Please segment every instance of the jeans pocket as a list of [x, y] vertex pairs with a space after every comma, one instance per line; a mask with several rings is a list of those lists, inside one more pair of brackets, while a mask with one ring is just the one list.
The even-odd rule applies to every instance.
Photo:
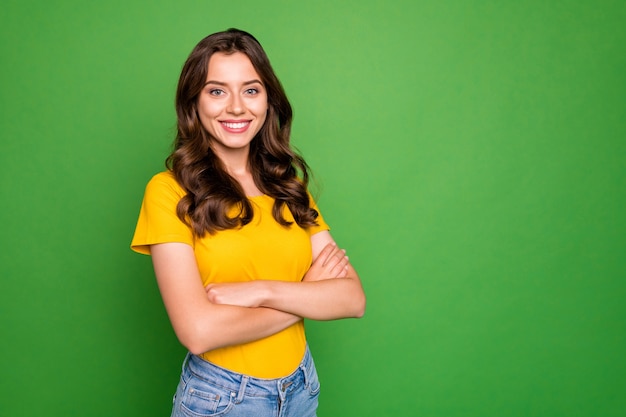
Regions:
[[182, 414], [186, 416], [195, 417], [207, 417], [223, 415], [231, 409], [233, 402], [234, 393], [217, 386], [212, 385], [204, 381], [200, 381], [192, 379], [188, 382], [181, 399], [180, 404]]
[[307, 373], [306, 382], [309, 392], [312, 396], [319, 394], [320, 389], [321, 387], [317, 372], [315, 366], [312, 361], [310, 365], [306, 371]]

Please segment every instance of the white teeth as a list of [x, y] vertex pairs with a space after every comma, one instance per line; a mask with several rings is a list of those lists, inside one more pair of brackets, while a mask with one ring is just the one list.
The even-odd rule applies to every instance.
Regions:
[[244, 127], [250, 122], [245, 122], [229, 123], [223, 122], [223, 125], [231, 129], [239, 129]]

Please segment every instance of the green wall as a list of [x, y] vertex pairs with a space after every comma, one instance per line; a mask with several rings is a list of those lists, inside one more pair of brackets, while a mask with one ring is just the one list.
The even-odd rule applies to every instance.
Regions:
[[265, 46], [295, 108], [294, 141], [315, 171], [321, 189], [320, 206], [361, 275], [368, 295], [368, 311], [364, 319], [307, 324], [323, 387], [319, 416], [481, 416], [623, 416], [626, 412], [626, 34], [626, 7], [622, 1], [518, 2], [406, 1], [237, 1], [3, 1], [1, 22], [0, 275], [0, 416], [166, 416], [184, 352], [173, 335], [155, 284], [149, 259], [128, 250], [145, 183], [162, 165], [174, 135], [173, 95], [180, 67], [195, 43], [208, 33], [234, 26], [253, 32]]

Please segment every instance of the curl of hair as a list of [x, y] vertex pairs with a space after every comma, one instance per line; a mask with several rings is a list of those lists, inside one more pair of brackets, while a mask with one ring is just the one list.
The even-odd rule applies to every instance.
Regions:
[[[292, 222], [287, 221], [283, 215], [283, 209], [287, 205], [297, 225], [304, 228], [316, 225], [317, 211], [311, 207], [307, 187], [309, 179], [309, 169], [304, 159], [290, 147], [290, 132], [293, 115], [291, 106], [280, 82], [274, 72], [268, 58], [260, 44], [251, 34], [237, 29], [231, 29], [207, 36], [193, 49], [182, 69], [176, 94], [177, 132], [172, 153], [167, 157], [166, 164], [187, 194], [177, 203], [177, 216], [192, 228], [194, 234], [200, 237], [221, 230], [242, 227], [253, 219], [253, 208], [240, 185], [227, 171], [220, 160], [210, 147], [211, 137], [201, 124], [197, 111], [198, 98], [206, 81], [210, 57], [217, 52], [229, 54], [240, 52], [248, 57], [260, 77], [267, 91], [268, 101], [268, 111], [265, 123], [250, 144], [249, 164], [255, 184], [263, 193], [275, 198], [272, 214], [276, 221], [283, 226], [291, 226]], [[235, 216], [229, 216], [229, 211], [235, 208]]]

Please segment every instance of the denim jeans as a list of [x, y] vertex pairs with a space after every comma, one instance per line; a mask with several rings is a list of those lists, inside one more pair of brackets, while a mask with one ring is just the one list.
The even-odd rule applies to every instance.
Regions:
[[183, 363], [182, 375], [174, 399], [171, 417], [208, 417], [212, 416], [245, 417], [316, 417], [320, 386], [313, 359], [307, 346], [303, 360], [295, 371], [286, 377], [274, 379], [261, 379], [233, 372], [213, 364], [195, 355], [188, 354]]

